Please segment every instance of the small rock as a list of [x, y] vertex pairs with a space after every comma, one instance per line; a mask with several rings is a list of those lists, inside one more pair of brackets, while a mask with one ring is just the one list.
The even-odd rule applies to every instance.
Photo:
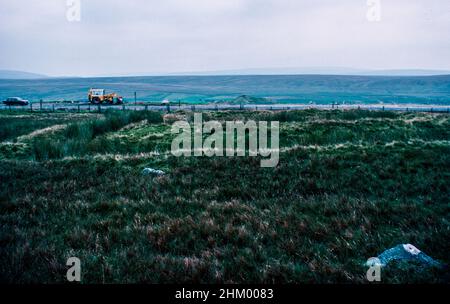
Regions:
[[164, 171], [151, 168], [145, 168], [144, 170], [143, 168], [142, 174], [145, 175], [151, 175], [160, 176], [165, 175], [165, 172]]
[[414, 261], [418, 262], [423, 265], [428, 266], [433, 266], [438, 267], [442, 266], [441, 264], [418, 249], [414, 246], [410, 244], [402, 244], [387, 250], [382, 253], [377, 257], [371, 258], [366, 262], [366, 266], [371, 267], [377, 265], [384, 267], [393, 261]]

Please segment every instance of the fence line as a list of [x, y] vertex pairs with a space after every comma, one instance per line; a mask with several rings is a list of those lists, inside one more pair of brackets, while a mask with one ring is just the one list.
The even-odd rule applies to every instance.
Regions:
[[[291, 104], [287, 105], [277, 104], [264, 105], [260, 104], [256, 105], [229, 105], [223, 104], [201, 105], [152, 105], [148, 104], [142, 105], [127, 104], [119, 105], [101, 105], [81, 104], [57, 104], [53, 103], [49, 104], [39, 103], [32, 103], [28, 106], [16, 106], [0, 105], [0, 110], [12, 111], [35, 112], [79, 112], [101, 113], [109, 109], [120, 110], [124, 111], [129, 110], [170, 112], [179, 110], [190, 111], [214, 111], [225, 110], [248, 111], [255, 111], [268, 110], [272, 111], [317, 109], [324, 110], [350, 110], [354, 109], [363, 110], [386, 111], [417, 112], [440, 113], [450, 113], [450, 106], [444, 106], [404, 105], [373, 105], [369, 104], [365, 105], [339, 105], [335, 104], [319, 105], [311, 105]], [[39, 104], [38, 108], [35, 104]]]

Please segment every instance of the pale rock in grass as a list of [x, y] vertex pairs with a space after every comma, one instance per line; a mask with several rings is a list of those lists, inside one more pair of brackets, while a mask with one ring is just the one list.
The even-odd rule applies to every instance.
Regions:
[[366, 266], [370, 267], [374, 266], [378, 266], [385, 267], [390, 263], [394, 261], [406, 261], [410, 262], [414, 261], [424, 266], [442, 267], [440, 263], [424, 253], [411, 244], [402, 244], [386, 250], [377, 257], [371, 258], [366, 262]]
[[145, 175], [161, 176], [165, 175], [165, 173], [164, 171], [151, 168], [145, 168], [144, 170], [143, 168], [142, 174]]

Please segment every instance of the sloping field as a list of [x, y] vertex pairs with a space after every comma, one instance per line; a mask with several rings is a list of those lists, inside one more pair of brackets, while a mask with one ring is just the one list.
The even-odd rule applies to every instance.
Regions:
[[[411, 243], [444, 264], [450, 263], [450, 115], [357, 111], [324, 111], [308, 110], [282, 112], [209, 112], [203, 114], [203, 120], [257, 120], [280, 121], [280, 162], [276, 168], [260, 168], [260, 157], [174, 157], [169, 152], [172, 139], [170, 120], [154, 112], [108, 112], [104, 114], [35, 114], [0, 113], [1, 142], [0, 147], [0, 280], [4, 282], [64, 282], [67, 269], [66, 260], [74, 255], [82, 261], [82, 283], [162, 282], [167, 283], [197, 282], [208, 283], [329, 283], [344, 282], [365, 283], [367, 269], [364, 265], [368, 258], [399, 244]], [[395, 263], [382, 270], [382, 283], [449, 282], [448, 269], [424, 268], [417, 264]], [[164, 170], [167, 174], [158, 178], [141, 174], [145, 166]], [[192, 121], [192, 113], [179, 112], [176, 118]]]

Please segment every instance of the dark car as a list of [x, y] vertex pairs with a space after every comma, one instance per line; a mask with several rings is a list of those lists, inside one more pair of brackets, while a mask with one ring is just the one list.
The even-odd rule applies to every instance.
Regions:
[[13, 97], [9, 98], [6, 98], [8, 99], [2, 102], [6, 105], [20, 105], [24, 106], [29, 104], [29, 101], [27, 100], [25, 100], [19, 97]]

